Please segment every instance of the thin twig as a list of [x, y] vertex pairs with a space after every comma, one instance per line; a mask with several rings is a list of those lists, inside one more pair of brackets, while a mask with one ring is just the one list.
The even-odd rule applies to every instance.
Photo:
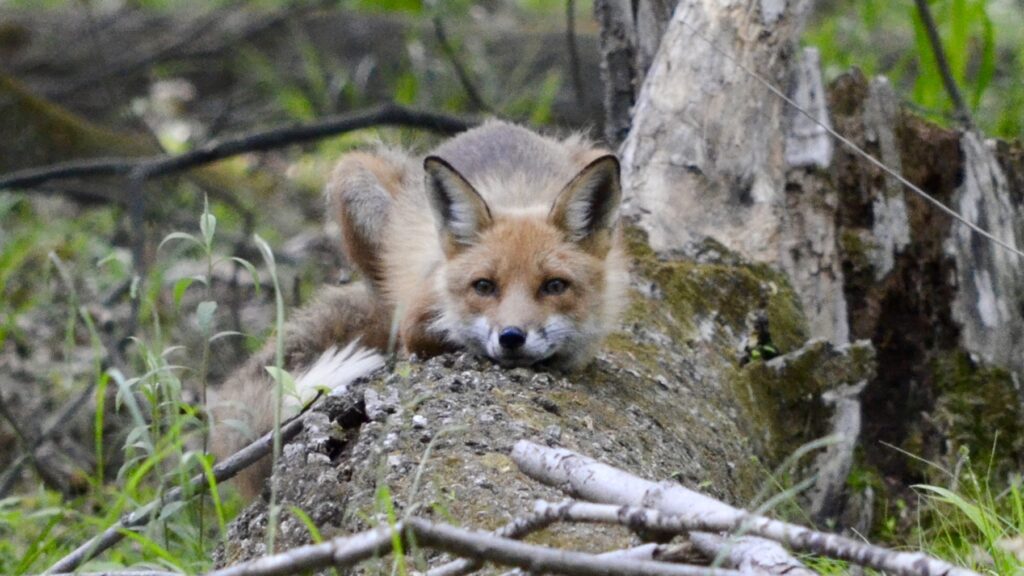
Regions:
[[338, 538], [319, 544], [295, 548], [276, 555], [264, 557], [254, 561], [233, 566], [210, 573], [208, 576], [270, 576], [294, 574], [302, 571], [331, 566], [339, 568], [350, 567], [364, 560], [385, 555], [391, 552], [394, 531], [403, 532], [403, 526], [400, 522], [393, 528], [381, 527], [351, 536]]
[[[77, 95], [110, 78], [117, 77], [121, 78], [142, 68], [151, 66], [174, 56], [181, 49], [187, 47], [192, 48], [215, 26], [225, 21], [225, 12], [231, 12], [231, 6], [212, 10], [198, 19], [198, 23], [188, 29], [179, 31], [171, 36], [169, 41], [164, 42], [152, 50], [140, 53], [135, 51], [127, 53], [125, 60], [113, 63], [105, 62], [99, 71], [63, 84], [47, 94], [48, 97], [59, 99], [69, 95]], [[270, 15], [252, 27], [259, 30], [279, 22], [289, 15], [289, 10], [281, 10]], [[243, 40], [252, 33], [247, 29], [230, 38], [235, 41]], [[216, 35], [221, 38], [222, 33]]]
[[[556, 522], [562, 517], [563, 512], [559, 509], [559, 505], [551, 505], [544, 510], [535, 512], [525, 517], [519, 517], [491, 533], [499, 537], [519, 540], [530, 534], [544, 529]], [[430, 570], [426, 576], [461, 576], [474, 572], [483, 566], [483, 561], [462, 558]], [[565, 505], [569, 505], [572, 501], [567, 501]]]
[[451, 64], [461, 85], [474, 108], [479, 111], [493, 112], [493, 110], [482, 97], [470, 77], [457, 52], [448, 39], [444, 25], [439, 15], [435, 15], [432, 19], [436, 38], [443, 52]]
[[66, 430], [71, 421], [80, 408], [85, 405], [95, 389], [96, 381], [92, 378], [89, 383], [77, 397], [68, 402], [48, 427], [25, 448], [25, 452], [6, 469], [0, 483], [0, 498], [4, 497], [13, 486], [17, 479], [18, 474], [25, 463], [34, 458], [35, 452], [58, 431]]
[[576, 576], [605, 576], [609, 574], [628, 576], [740, 576], [738, 571], [633, 559], [610, 557], [580, 552], [555, 549], [498, 537], [488, 533], [476, 532], [415, 518], [407, 520], [407, 526], [418, 544], [444, 550], [458, 555], [499, 564], [519, 567], [531, 573], [555, 573]]
[[139, 158], [111, 158], [79, 160], [19, 171], [0, 176], [0, 189], [30, 189], [56, 179], [81, 177], [134, 175], [147, 180], [190, 169], [244, 153], [268, 150], [316, 140], [374, 126], [402, 126], [420, 128], [451, 135], [476, 125], [475, 121], [437, 113], [416, 110], [394, 105], [386, 105], [367, 110], [332, 116], [313, 123], [285, 126], [214, 140], [180, 155], [161, 155]]
[[914, 0], [925, 29], [941, 77], [945, 88], [954, 105], [957, 118], [968, 130], [974, 130], [974, 123], [969, 109], [954, 78], [933, 16], [929, 6], [927, 0]]

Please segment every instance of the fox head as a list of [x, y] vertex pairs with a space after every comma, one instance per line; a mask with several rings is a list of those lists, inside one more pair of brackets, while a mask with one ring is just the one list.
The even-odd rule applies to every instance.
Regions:
[[426, 188], [446, 260], [438, 277], [441, 306], [433, 326], [454, 344], [486, 356], [504, 366], [528, 366], [538, 364], [572, 367], [586, 361], [605, 331], [606, 261], [616, 237], [621, 194], [619, 163], [613, 155], [604, 155], [591, 162], [563, 187], [551, 205], [494, 214], [480, 193], [456, 170], [438, 156], [425, 158]]

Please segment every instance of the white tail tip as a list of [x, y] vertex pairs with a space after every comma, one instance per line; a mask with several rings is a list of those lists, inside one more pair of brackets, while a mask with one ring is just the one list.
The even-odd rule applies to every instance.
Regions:
[[295, 379], [297, 398], [290, 400], [289, 404], [295, 402], [299, 405], [294, 407], [300, 409], [314, 399], [322, 388], [329, 388], [331, 396], [344, 393], [352, 382], [375, 371], [384, 365], [384, 357], [374, 350], [359, 346], [355, 340], [339, 351], [337, 347], [333, 346], [321, 354], [319, 358]]

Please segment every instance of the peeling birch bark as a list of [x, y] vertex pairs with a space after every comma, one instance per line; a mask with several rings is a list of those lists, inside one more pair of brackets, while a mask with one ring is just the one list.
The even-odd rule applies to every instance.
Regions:
[[[759, 537], [734, 548], [764, 553], [771, 544], [778, 548], [769, 554], [770, 564], [759, 564], [759, 556], [729, 557], [738, 567], [748, 563], [764, 570], [763, 574], [814, 574], [788, 554], [779, 544], [798, 550], [840, 559], [903, 576], [978, 576], [977, 573], [919, 553], [898, 552], [837, 535], [814, 531], [800, 526], [749, 513], [670, 482], [654, 483], [568, 450], [541, 446], [527, 441], [520, 441], [514, 446], [511, 457], [524, 473], [536, 480], [588, 500], [616, 504], [620, 506], [579, 503], [565, 509], [566, 520], [620, 523], [627, 519], [627, 524], [677, 532], [687, 531], [696, 526], [721, 532], [730, 531]], [[711, 546], [715, 542], [705, 539], [705, 544]]]
[[[958, 290], [952, 308], [954, 318], [962, 325], [961, 342], [966, 349], [983, 357], [986, 361], [1010, 368], [1018, 372], [1024, 371], [1024, 356], [1021, 352], [1024, 341], [1024, 263], [1016, 256], [973, 233], [965, 227], [954, 224], [945, 248], [956, 260]], [[964, 181], [955, 194], [955, 207], [966, 217], [1017, 249], [1024, 244], [1024, 210], [1010, 202], [1011, 195], [1006, 176], [988, 145], [975, 132], [966, 132], [961, 139], [961, 148], [964, 155]]]
[[[725, 523], [740, 516], [742, 512], [717, 500], [670, 482], [657, 484], [564, 449], [547, 448], [525, 441], [520, 441], [514, 446], [511, 457], [523, 472], [532, 478], [586, 500], [619, 505], [650, 507], [669, 514], [698, 519], [708, 517], [723, 518]], [[786, 574], [790, 576], [809, 576], [815, 574], [776, 543], [758, 538], [753, 538], [742, 546], [735, 546], [727, 553], [731, 566], [747, 565], [752, 571], [747, 574]], [[746, 553], [766, 554], [770, 561], [763, 566], [757, 557], [747, 557]], [[711, 551], [715, 535], [707, 534], [708, 538], [703, 540]], [[714, 547], [714, 555], [724, 551]]]
[[[895, 179], [884, 175], [881, 187], [872, 191], [872, 204], [873, 222], [871, 238], [868, 243], [876, 281], [882, 280], [894, 269], [896, 256], [904, 250], [910, 241], [910, 228], [903, 188]], [[877, 146], [879, 158], [883, 163], [898, 172], [902, 172], [902, 164], [894, 132], [899, 112], [899, 100], [888, 80], [881, 76], [871, 81], [863, 119], [866, 143]]]
[[792, 99], [804, 110], [808, 111], [814, 117], [814, 121], [791, 107], [786, 110], [789, 121], [789, 127], [786, 134], [786, 161], [789, 166], [795, 168], [809, 167], [826, 168], [831, 164], [833, 152], [832, 137], [822, 125], [830, 126], [827, 104], [827, 100], [820, 68], [820, 56], [816, 48], [804, 48], [801, 52], [794, 74], [795, 78]]
[[816, 526], [827, 526], [829, 521], [835, 521], [843, 508], [847, 480], [854, 461], [854, 453], [861, 431], [861, 404], [858, 397], [868, 382], [863, 381], [853, 385], [842, 386], [822, 395], [825, 402], [834, 406], [832, 435], [839, 438], [838, 442], [829, 446], [815, 460], [814, 468], [817, 472], [817, 478], [810, 492], [809, 511]]
[[778, 258], [780, 213], [784, 208], [784, 136], [780, 127], [784, 114], [781, 101], [771, 96], [757, 81], [709, 45], [703, 38], [729, 49], [745, 65], [775, 82], [789, 76], [794, 44], [802, 28], [806, 2], [795, 2], [779, 12], [775, 2], [751, 3], [737, 0], [706, 2], [683, 0], [678, 4], [642, 88], [636, 106], [632, 128], [622, 148], [624, 182], [640, 220], [656, 250], [678, 249], [709, 235], [731, 249], [758, 260], [773, 262]]

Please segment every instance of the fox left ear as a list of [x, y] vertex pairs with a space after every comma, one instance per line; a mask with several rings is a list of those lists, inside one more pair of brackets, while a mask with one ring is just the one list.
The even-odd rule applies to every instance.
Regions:
[[551, 209], [549, 220], [564, 231], [572, 242], [588, 243], [603, 237], [612, 231], [617, 223], [621, 199], [620, 166], [616, 156], [608, 154], [592, 161], [560, 192]]

